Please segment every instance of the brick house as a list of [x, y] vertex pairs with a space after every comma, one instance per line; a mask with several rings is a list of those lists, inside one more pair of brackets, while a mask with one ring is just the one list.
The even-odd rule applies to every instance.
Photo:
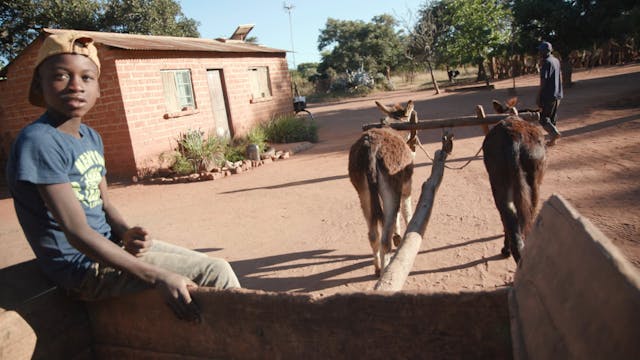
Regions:
[[[98, 48], [101, 65], [100, 87], [101, 95], [93, 109], [85, 116], [84, 121], [100, 133], [105, 145], [105, 155], [110, 180], [125, 180], [157, 166], [160, 154], [173, 149], [180, 134], [197, 129], [220, 136], [242, 136], [256, 124], [269, 120], [275, 115], [293, 112], [292, 92], [285, 51], [248, 43], [240, 40], [189, 38], [81, 31], [94, 39]], [[41, 34], [22, 53], [3, 69], [0, 82], [0, 160], [2, 182], [10, 145], [20, 129], [40, 116], [44, 110], [28, 103], [28, 93], [36, 55], [45, 35]], [[43, 29], [48, 34], [61, 30]]]

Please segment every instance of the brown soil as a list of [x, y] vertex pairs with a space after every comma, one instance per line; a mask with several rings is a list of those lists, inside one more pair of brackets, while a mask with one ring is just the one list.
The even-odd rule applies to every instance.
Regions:
[[[287, 159], [220, 180], [186, 184], [111, 186], [111, 196], [130, 223], [143, 225], [156, 237], [229, 260], [246, 288], [321, 294], [372, 289], [375, 283], [365, 224], [356, 194], [347, 177], [347, 155], [349, 146], [358, 136], [362, 124], [378, 121], [382, 114], [375, 108], [374, 99], [389, 104], [414, 99], [420, 119], [432, 119], [474, 114], [474, 107], [480, 103], [489, 114], [492, 99], [505, 100], [512, 85], [512, 79], [495, 83], [495, 90], [468, 90], [434, 95], [432, 91], [402, 91], [379, 94], [371, 97], [309, 106], [320, 127], [320, 143]], [[640, 64], [574, 72], [574, 86], [565, 90], [565, 98], [560, 107], [558, 125], [564, 136], [548, 153], [549, 165], [542, 188], [542, 201], [554, 193], [564, 197], [611, 239], [636, 266], [640, 266], [640, 121]], [[515, 268], [513, 260], [499, 257], [502, 240], [502, 227], [492, 199], [488, 181], [481, 157], [473, 158], [484, 139], [479, 127], [455, 127], [454, 153], [449, 157], [448, 166], [458, 167], [473, 159], [463, 170], [446, 169], [422, 246], [404, 289], [432, 292], [451, 292], [495, 289], [511, 283]], [[4, 250], [0, 258], [0, 269], [30, 259], [33, 255], [19, 227], [10, 199], [4, 197], [0, 202], [0, 235]], [[417, 151], [414, 181], [414, 204], [419, 197], [422, 183], [430, 176], [431, 162], [423, 152]], [[526, 76], [516, 80], [517, 93], [524, 107], [533, 107], [537, 76]], [[430, 156], [439, 148], [440, 130], [421, 131], [420, 138]]]

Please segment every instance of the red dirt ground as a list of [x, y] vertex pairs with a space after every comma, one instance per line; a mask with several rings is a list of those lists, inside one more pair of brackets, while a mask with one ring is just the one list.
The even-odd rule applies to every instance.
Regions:
[[[143, 224], [155, 237], [230, 260], [245, 288], [323, 294], [372, 289], [375, 283], [365, 224], [356, 194], [347, 177], [347, 156], [349, 147], [359, 134], [362, 124], [378, 121], [382, 114], [375, 108], [374, 99], [389, 104], [414, 99], [420, 119], [434, 119], [474, 114], [474, 107], [480, 103], [491, 114], [491, 99], [506, 100], [512, 79], [495, 83], [496, 90], [462, 91], [434, 95], [432, 91], [400, 91], [334, 103], [309, 106], [320, 127], [320, 142], [288, 159], [219, 180], [188, 184], [111, 186], [110, 195], [132, 225]], [[640, 267], [640, 84], [640, 63], [575, 72], [573, 87], [565, 89], [565, 98], [560, 107], [558, 125], [564, 136], [548, 153], [549, 163], [542, 189], [543, 202], [553, 193], [560, 194], [609, 237], [636, 266]], [[502, 227], [494, 205], [482, 159], [478, 157], [462, 170], [446, 169], [427, 231], [405, 289], [432, 292], [449, 292], [487, 290], [510, 285], [516, 268], [513, 259], [501, 259]], [[33, 255], [20, 229], [10, 198], [0, 198], [0, 240], [3, 245], [0, 268], [31, 259]], [[455, 127], [454, 153], [449, 157], [448, 166], [458, 167], [470, 160], [482, 144], [483, 137], [479, 127]], [[516, 88], [522, 107], [532, 107], [538, 82], [536, 75], [516, 79]], [[418, 150], [414, 180], [414, 205], [419, 197], [422, 183], [430, 176], [431, 161]], [[440, 129], [420, 133], [421, 141], [431, 156], [439, 147]]]

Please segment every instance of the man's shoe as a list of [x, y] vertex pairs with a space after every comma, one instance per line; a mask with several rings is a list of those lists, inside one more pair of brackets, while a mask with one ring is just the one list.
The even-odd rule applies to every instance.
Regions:
[[557, 132], [558, 133], [554, 133], [550, 134], [550, 140], [545, 144], [550, 147], [555, 145], [557, 141], [561, 136], [561, 133]]

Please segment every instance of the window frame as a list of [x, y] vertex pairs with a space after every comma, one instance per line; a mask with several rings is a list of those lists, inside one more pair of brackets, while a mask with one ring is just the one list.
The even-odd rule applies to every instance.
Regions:
[[192, 112], [197, 109], [191, 69], [166, 69], [160, 70], [161, 78], [163, 86], [163, 90], [165, 109], [168, 113], [164, 116], [173, 117], [183, 112]]
[[268, 66], [252, 66], [247, 69], [249, 74], [249, 78], [251, 93], [251, 103], [266, 101], [272, 99], [272, 86], [270, 76], [270, 71]]

